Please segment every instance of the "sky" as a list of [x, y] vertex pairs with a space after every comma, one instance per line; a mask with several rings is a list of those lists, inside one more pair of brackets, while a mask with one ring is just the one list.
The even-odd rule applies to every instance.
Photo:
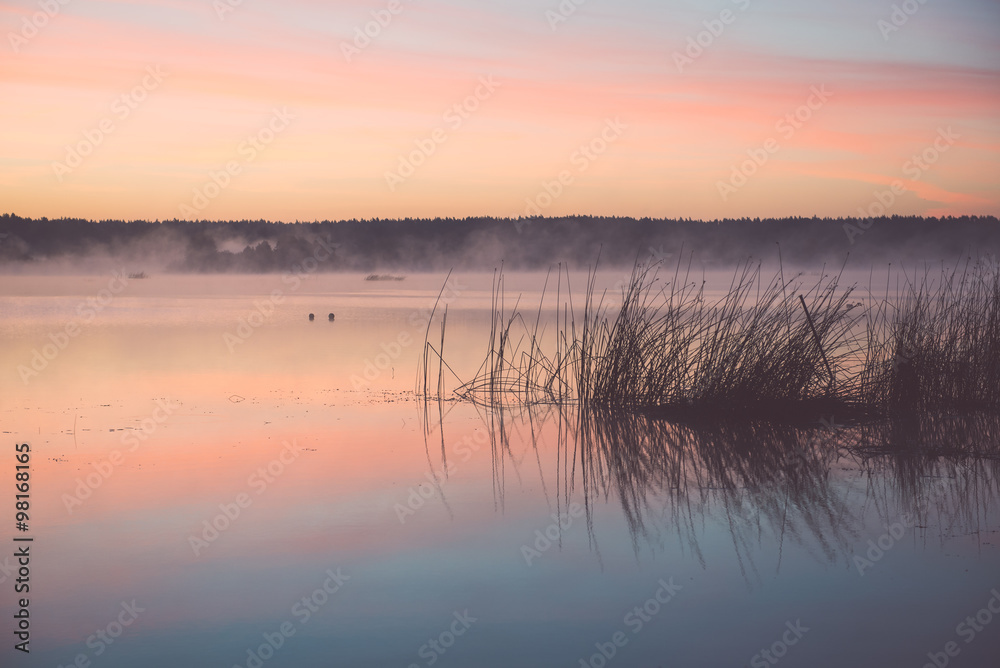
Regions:
[[0, 213], [49, 218], [338, 220], [354, 218], [601, 215], [710, 219], [740, 217], [898, 215], [1000, 215], [1000, 3], [995, 0], [710, 0], [344, 0], [153, 0], [2, 0], [0, 9]]

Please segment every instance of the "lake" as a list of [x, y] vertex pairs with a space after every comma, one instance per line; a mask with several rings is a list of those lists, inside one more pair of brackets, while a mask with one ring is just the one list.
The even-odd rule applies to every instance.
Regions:
[[[567, 407], [500, 411], [455, 400], [425, 402], [417, 392], [428, 316], [438, 301], [428, 340], [438, 346], [442, 308], [447, 305], [446, 387], [471, 378], [484, 358], [489, 334], [493, 273], [367, 281], [358, 274], [219, 276], [9, 276], [0, 277], [0, 413], [8, 480], [14, 479], [15, 444], [31, 445], [29, 531], [14, 530], [13, 484], [7, 488], [9, 534], [34, 537], [30, 547], [30, 655], [15, 655], [14, 666], [60, 666], [477, 667], [914, 666], [992, 667], [1000, 655], [1000, 527], [996, 422], [987, 418], [914, 420], [910, 425], [845, 425], [832, 420], [815, 426], [685, 425], [644, 418], [579, 414]], [[4, 635], [12, 645], [17, 564], [12, 547], [0, 562]], [[505, 293], [529, 312], [538, 305], [545, 274], [508, 274]], [[599, 283], [612, 288], [629, 273], [605, 271]]]

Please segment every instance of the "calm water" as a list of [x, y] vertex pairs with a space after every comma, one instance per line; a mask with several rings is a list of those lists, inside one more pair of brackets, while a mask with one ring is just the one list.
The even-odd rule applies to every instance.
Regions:
[[[0, 649], [3, 665], [184, 666], [397, 667], [762, 666], [922, 666], [936, 658], [958, 667], [994, 666], [1000, 651], [1000, 596], [1000, 538], [995, 461], [972, 458], [880, 455], [881, 444], [911, 437], [898, 429], [695, 429], [640, 420], [579, 423], [575, 415], [555, 411], [500, 415], [455, 402], [425, 406], [414, 394], [427, 317], [445, 276], [412, 276], [401, 282], [367, 282], [357, 275], [314, 276], [299, 283], [280, 277], [157, 277], [110, 286], [108, 277], [0, 277], [0, 419], [6, 480], [14, 478], [14, 444], [31, 445], [31, 654]], [[453, 276], [441, 300], [448, 305], [446, 356], [458, 376], [471, 377], [485, 352], [492, 275]], [[950, 438], [981, 449], [996, 443], [999, 431], [987, 424], [962, 432], [949, 428], [926, 437], [923, 446], [942, 448]], [[15, 558], [0, 560], [2, 635], [13, 646]], [[522, 304], [534, 309], [544, 275], [509, 276], [507, 295], [523, 291]], [[7, 542], [14, 534], [13, 486], [4, 500]], [[104, 289], [119, 290], [105, 306], [99, 299]], [[610, 286], [622, 277], [609, 273], [600, 280]]]

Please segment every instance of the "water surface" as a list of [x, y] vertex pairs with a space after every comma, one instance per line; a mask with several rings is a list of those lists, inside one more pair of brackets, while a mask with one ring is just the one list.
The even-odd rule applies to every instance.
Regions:
[[[988, 420], [967, 429], [927, 427], [704, 428], [597, 416], [582, 423], [573, 411], [492, 412], [454, 401], [425, 404], [414, 392], [429, 312], [443, 286], [439, 312], [448, 305], [446, 356], [457, 376], [471, 377], [486, 352], [492, 273], [378, 282], [357, 275], [289, 276], [161, 277], [130, 281], [104, 306], [99, 299], [112, 277], [3, 277], [0, 297], [0, 426], [12, 472], [14, 443], [32, 447], [31, 655], [2, 651], [26, 666], [70, 665], [81, 654], [95, 666], [457, 666], [771, 666], [762, 650], [786, 666], [922, 666], [954, 640], [959, 651], [950, 666], [990, 666], [1000, 654], [1000, 620], [962, 627], [1000, 592], [1000, 542], [995, 459], [959, 456], [941, 444], [958, 433], [982, 453], [995, 452], [998, 432]], [[537, 304], [544, 274], [509, 275], [508, 295], [520, 294], [529, 311]], [[2, 615], [8, 628], [14, 611], [12, 559], [2, 562]], [[135, 617], [111, 643], [117, 620]], [[610, 287], [624, 277], [608, 271], [600, 280]], [[885, 443], [913, 445], [886, 455]], [[441, 339], [436, 318], [429, 339]]]

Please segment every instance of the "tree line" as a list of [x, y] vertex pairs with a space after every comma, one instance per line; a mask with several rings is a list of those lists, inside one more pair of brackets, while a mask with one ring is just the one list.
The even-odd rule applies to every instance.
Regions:
[[779, 249], [784, 262], [807, 264], [842, 262], [848, 257], [863, 263], [956, 260], [964, 254], [1000, 255], [1000, 221], [995, 217], [962, 217], [808, 218], [699, 220], [610, 217], [384, 219], [299, 222], [252, 220], [235, 221], [32, 219], [6, 214], [0, 216], [0, 264], [12, 268], [101, 257], [139, 269], [192, 273], [240, 272], [245, 273], [283, 272], [315, 254], [320, 240], [336, 249], [318, 261], [320, 271], [373, 271], [397, 269], [427, 271], [492, 268], [502, 262], [509, 269], [545, 269], [560, 261], [572, 267], [589, 267], [600, 257], [602, 266], [631, 265], [637, 260], [692, 257], [704, 265], [727, 268], [748, 257], [777, 260]]

